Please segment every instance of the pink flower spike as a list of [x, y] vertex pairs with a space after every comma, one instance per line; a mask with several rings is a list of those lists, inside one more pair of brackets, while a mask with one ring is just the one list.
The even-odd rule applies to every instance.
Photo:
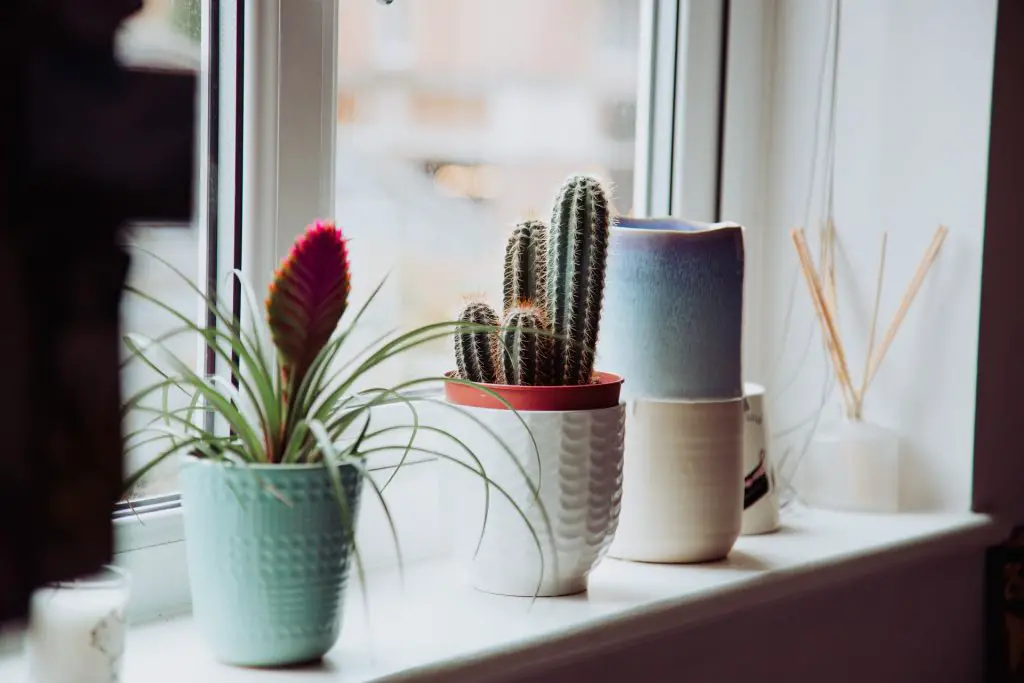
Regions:
[[299, 383], [336, 328], [346, 308], [350, 289], [350, 275], [347, 248], [341, 231], [330, 221], [318, 220], [306, 228], [279, 267], [271, 284], [266, 305], [271, 335], [284, 364], [286, 376]]

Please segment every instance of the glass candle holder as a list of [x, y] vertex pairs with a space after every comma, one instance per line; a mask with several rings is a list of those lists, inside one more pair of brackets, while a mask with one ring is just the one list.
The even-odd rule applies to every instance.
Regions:
[[801, 496], [810, 506], [837, 510], [863, 512], [897, 512], [899, 508], [899, 437], [894, 431], [860, 420], [845, 419], [820, 425], [808, 447], [803, 466]]
[[125, 611], [130, 591], [130, 578], [125, 570], [112, 566], [104, 566], [99, 572], [71, 581], [51, 584], [37, 590], [32, 596], [26, 644], [29, 683], [114, 683], [119, 681], [125, 641]]

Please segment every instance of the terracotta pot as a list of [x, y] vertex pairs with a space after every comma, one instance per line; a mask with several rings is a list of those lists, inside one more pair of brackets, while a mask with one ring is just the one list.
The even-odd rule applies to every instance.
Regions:
[[[582, 386], [540, 387], [485, 385], [517, 408], [513, 412], [478, 388], [446, 382], [446, 397], [466, 414], [449, 422], [449, 430], [472, 450], [490, 479], [506, 491], [510, 500], [460, 464], [449, 462], [442, 477], [442, 502], [454, 536], [455, 553], [463, 560], [470, 584], [485, 592], [522, 596], [552, 596], [585, 591], [589, 574], [606, 552], [618, 522], [621, 497], [625, 409], [618, 400], [622, 377], [598, 372], [598, 383]], [[462, 449], [449, 448], [450, 458], [476, 470], [477, 466]]]
[[[594, 372], [595, 382], [587, 385], [557, 386], [531, 386], [445, 382], [446, 399], [451, 403], [462, 406], [503, 410], [513, 409], [517, 411], [574, 411], [607, 408], [618, 405], [623, 378], [612, 373]], [[504, 401], [498, 399], [492, 394], [498, 394]], [[446, 376], [454, 377], [450, 371]]]
[[729, 553], [740, 533], [743, 501], [743, 398], [718, 401], [635, 400], [629, 404], [629, 429], [626, 440], [622, 513], [618, 530], [610, 552], [613, 557], [638, 561], [670, 563], [686, 563], [719, 560]]

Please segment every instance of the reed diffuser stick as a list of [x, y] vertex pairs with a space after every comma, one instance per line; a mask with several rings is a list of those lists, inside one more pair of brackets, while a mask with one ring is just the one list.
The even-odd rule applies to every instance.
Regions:
[[902, 299], [901, 303], [888, 328], [882, 343], [871, 359], [863, 391], [866, 391], [878, 370], [909, 308], [932, 264], [936, 258], [949, 230], [944, 226], [940, 225], [936, 232], [930, 245], [918, 267], [914, 277]]
[[823, 288], [812, 261], [803, 230], [791, 230], [791, 237], [795, 245], [802, 270], [809, 287], [816, 312], [823, 329], [827, 348], [830, 354], [841, 389], [847, 414], [852, 416], [855, 411], [855, 402], [856, 394], [850, 378], [841, 340], [825, 299]]
[[827, 220], [824, 243], [824, 257], [822, 261], [822, 273], [826, 294], [826, 299], [830, 307], [830, 313], [833, 319], [837, 321], [837, 306], [838, 302], [835, 272], [835, 254], [836, 232], [834, 221], [831, 217]]
[[861, 385], [856, 397], [856, 404], [855, 417], [861, 420], [864, 399], [866, 392], [870, 369], [870, 363], [873, 351], [884, 276], [887, 241], [887, 232], [883, 232], [881, 244], [881, 249], [874, 303], [871, 316], [864, 370]]

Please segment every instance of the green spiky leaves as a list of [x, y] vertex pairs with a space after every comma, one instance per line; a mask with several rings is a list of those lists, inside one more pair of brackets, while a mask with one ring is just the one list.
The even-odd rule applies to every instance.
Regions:
[[542, 221], [528, 220], [517, 225], [513, 231], [506, 246], [503, 291], [503, 309], [506, 314], [513, 308], [525, 302], [531, 302], [543, 307], [546, 284], [546, 273], [547, 227]]
[[502, 323], [501, 337], [502, 341], [501, 350], [503, 372], [506, 384], [530, 386], [541, 386], [550, 384], [548, 374], [551, 366], [550, 349], [552, 341], [545, 318], [544, 310], [537, 306], [527, 303], [508, 311]]
[[555, 336], [551, 376], [553, 385], [585, 385], [591, 381], [600, 320], [610, 228], [610, 218], [607, 199], [599, 181], [589, 176], [577, 175], [568, 178], [557, 194], [548, 233], [547, 258], [547, 314]]
[[475, 382], [488, 383], [495, 383], [499, 381], [495, 333], [499, 323], [496, 313], [487, 303], [475, 301], [466, 305], [459, 316], [459, 321], [470, 325], [457, 328], [455, 335], [455, 354], [459, 377]]
[[350, 289], [350, 276], [347, 249], [341, 232], [333, 223], [319, 221], [307, 227], [305, 234], [297, 241], [275, 274], [266, 303], [268, 323], [273, 341], [281, 357], [286, 378], [294, 384], [300, 383], [308, 370], [335, 330], [346, 308]]

